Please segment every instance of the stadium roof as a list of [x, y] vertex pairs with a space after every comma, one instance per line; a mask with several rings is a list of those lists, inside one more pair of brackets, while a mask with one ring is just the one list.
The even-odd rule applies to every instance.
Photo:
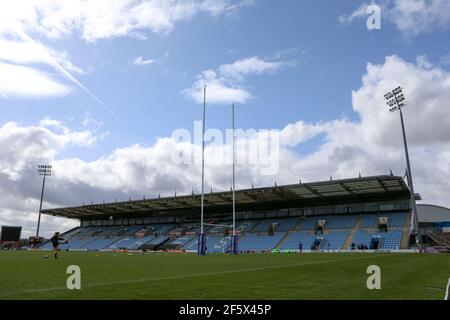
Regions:
[[[402, 177], [390, 176], [374, 176], [369, 177], [296, 184], [290, 185], [236, 190], [236, 202], [237, 210], [241, 212], [257, 210], [264, 210], [314, 206], [322, 206], [360, 202], [408, 199], [411, 195]], [[178, 196], [143, 200], [86, 205], [82, 206], [42, 210], [43, 214], [82, 220], [105, 219], [111, 216], [115, 218], [126, 218], [158, 215], [196, 213], [200, 211], [201, 194]], [[206, 193], [204, 198], [205, 214], [212, 213], [230, 212], [232, 204], [232, 191], [225, 192]]]
[[418, 214], [418, 218], [420, 223], [431, 223], [446, 222], [450, 222], [450, 209], [445, 207], [428, 204], [418, 204], [417, 206]]

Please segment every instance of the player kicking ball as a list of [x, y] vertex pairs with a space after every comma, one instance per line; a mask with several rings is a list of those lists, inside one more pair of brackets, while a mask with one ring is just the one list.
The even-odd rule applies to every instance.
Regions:
[[[54, 256], [55, 259], [59, 258], [58, 257], [58, 251], [60, 251], [59, 246], [60, 241], [64, 241], [64, 238], [61, 237], [59, 232], [55, 232], [55, 233], [51, 239], [52, 240], [50, 240], [53, 246]], [[63, 242], [66, 243], [68, 243], [68, 241]]]

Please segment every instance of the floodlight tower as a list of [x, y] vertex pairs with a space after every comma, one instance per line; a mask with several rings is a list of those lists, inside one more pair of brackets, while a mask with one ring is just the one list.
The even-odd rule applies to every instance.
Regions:
[[38, 166], [38, 175], [43, 176], [43, 180], [41, 194], [39, 212], [38, 222], [37, 226], [36, 237], [40, 236], [39, 235], [41, 216], [42, 207], [46, 177], [47, 176], [51, 176], [52, 172], [52, 165], [48, 165], [40, 164]]
[[205, 130], [206, 108], [206, 84], [204, 87], [203, 117], [202, 128], [202, 173], [201, 200], [201, 230], [198, 236], [198, 246], [197, 255], [206, 255], [206, 237], [204, 233], [204, 175], [205, 163], [204, 159], [205, 147]]
[[403, 94], [403, 89], [400, 87], [398, 87], [391, 92], [388, 92], [385, 96], [386, 100], [391, 112], [400, 111], [400, 116], [403, 138], [407, 168], [407, 179], [411, 194], [412, 216], [412, 222], [413, 232], [412, 232], [416, 239], [416, 243], [419, 244], [420, 240], [418, 236], [418, 216], [414, 189], [411, 169], [408, 148], [405, 130], [402, 108], [406, 106], [405, 98]]

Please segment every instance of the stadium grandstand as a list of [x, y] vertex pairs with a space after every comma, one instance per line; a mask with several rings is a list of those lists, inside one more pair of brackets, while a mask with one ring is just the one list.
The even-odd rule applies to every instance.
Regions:
[[[410, 192], [402, 177], [389, 175], [327, 181], [241, 190], [236, 191], [237, 210], [236, 219], [239, 252], [290, 251], [299, 250], [300, 243], [303, 251], [337, 251], [355, 249], [368, 249], [387, 250], [408, 249], [410, 245], [411, 219]], [[87, 205], [43, 210], [42, 214], [80, 220], [80, 226], [64, 233], [69, 242], [60, 248], [70, 250], [151, 250], [196, 251], [200, 220], [200, 195], [189, 195], [134, 201]], [[226, 252], [230, 249], [232, 192], [212, 192], [205, 195], [205, 214], [207, 242], [207, 252], [212, 253]], [[43, 242], [40, 249], [50, 249], [52, 244]]]

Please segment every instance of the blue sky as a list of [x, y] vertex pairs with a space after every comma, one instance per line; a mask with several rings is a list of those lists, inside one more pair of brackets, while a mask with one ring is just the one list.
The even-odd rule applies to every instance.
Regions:
[[[0, 40], [4, 49], [0, 54], [0, 131], [0, 145], [6, 146], [0, 156], [0, 172], [6, 176], [0, 183], [5, 190], [14, 188], [14, 194], [5, 194], [7, 202], [27, 198], [27, 204], [3, 206], [5, 222], [31, 223], [40, 189], [27, 186], [40, 183], [33, 170], [38, 162], [52, 162], [59, 170], [50, 183], [47, 207], [65, 205], [152, 193], [169, 192], [172, 187], [187, 192], [197, 184], [198, 167], [191, 165], [184, 172], [162, 160], [168, 149], [181, 146], [158, 143], [158, 138], [168, 138], [177, 127], [193, 131], [194, 122], [202, 119], [202, 105], [194, 96], [203, 84], [229, 91], [208, 92], [207, 127], [223, 130], [230, 127], [230, 106], [233, 99], [237, 100], [237, 127], [245, 129], [280, 129], [283, 135], [279, 173], [264, 178], [250, 166], [238, 168], [245, 180], [239, 185], [295, 182], [299, 176], [314, 180], [354, 176], [361, 171], [366, 174], [385, 174], [392, 168], [400, 175], [404, 169], [403, 149], [399, 138], [398, 116], [389, 113], [383, 99], [384, 91], [402, 84], [410, 99], [406, 118], [411, 141], [413, 167], [417, 174], [417, 188], [432, 202], [448, 205], [440, 196], [448, 191], [450, 174], [449, 136], [445, 129], [449, 125], [450, 113], [448, 105], [450, 54], [450, 4], [448, 0], [430, 1], [383, 0], [372, 2], [381, 8], [381, 30], [369, 30], [366, 26], [368, 3], [360, 1], [235, 0], [143, 1], [120, 0], [113, 2], [76, 0], [68, 4], [49, 0], [25, 1], [0, 5]], [[228, 180], [209, 170], [208, 183], [226, 189]], [[86, 91], [55, 66], [55, 62], [83, 85]], [[64, 187], [68, 195], [65, 199], [55, 191]], [[427, 191], [431, 188], [440, 191], [435, 195]], [[421, 126], [429, 122], [432, 129]]]
[[[77, 128], [87, 111], [92, 118], [104, 123], [101, 129], [110, 133], [94, 148], [65, 150], [59, 157], [72, 156], [92, 159], [108, 153], [116, 148], [144, 142], [151, 145], [158, 136], [169, 136], [175, 128], [192, 128], [194, 120], [201, 120], [201, 106], [183, 96], [180, 91], [191, 86], [199, 72], [256, 55], [270, 60], [280, 51], [286, 52], [286, 58], [296, 63], [292, 66], [283, 68], [269, 75], [250, 77], [244, 82], [254, 98], [238, 109], [238, 123], [241, 128], [281, 128], [289, 123], [300, 120], [313, 122], [330, 120], [344, 116], [353, 119], [359, 116], [352, 110], [351, 91], [359, 87], [368, 62], [381, 64], [387, 55], [396, 54], [408, 61], [414, 61], [417, 56], [425, 54], [433, 61], [437, 61], [448, 53], [448, 46], [444, 45], [449, 35], [447, 31], [423, 35], [410, 39], [398, 32], [393, 24], [382, 19], [382, 29], [369, 31], [365, 26], [365, 18], [346, 26], [337, 21], [339, 16], [351, 12], [360, 5], [360, 1], [331, 2], [327, 1], [284, 1], [282, 5], [273, 1], [261, 0], [228, 16], [200, 15], [179, 23], [168, 35], [145, 32], [148, 39], [144, 40], [128, 37], [101, 39], [88, 43], [76, 34], [64, 39], [49, 40], [39, 34], [33, 37], [54, 49], [68, 52], [74, 64], [88, 72], [78, 79], [96, 95], [122, 120], [126, 127], [122, 127], [91, 97], [71, 83], [74, 92], [64, 97], [45, 99], [2, 99], [3, 111], [0, 117], [1, 122], [14, 121], [26, 125], [35, 123], [46, 116], [61, 120], [69, 127]], [[215, 106], [208, 110], [208, 125], [217, 128], [224, 128], [230, 110], [224, 106]], [[157, 61], [149, 65], [135, 66], [130, 63], [138, 56]]]

